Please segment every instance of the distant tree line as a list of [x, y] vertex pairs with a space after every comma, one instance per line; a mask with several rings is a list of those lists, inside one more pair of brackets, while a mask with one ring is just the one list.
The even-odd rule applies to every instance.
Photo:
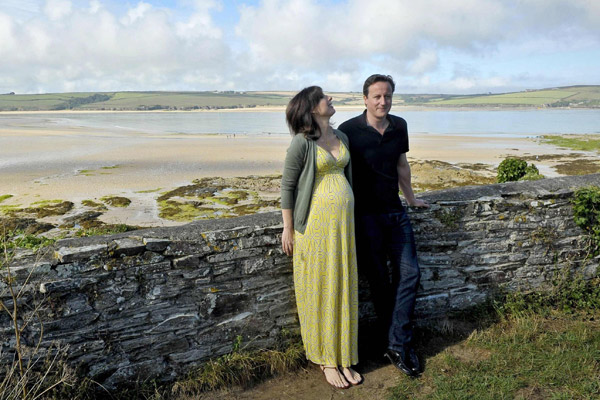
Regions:
[[82, 105], [94, 103], [107, 101], [111, 99], [111, 96], [104, 94], [95, 94], [90, 96], [77, 98], [73, 98], [68, 100], [63, 103], [59, 104], [54, 107], [55, 110], [59, 110], [70, 109], [76, 108]]
[[249, 108], [254, 108], [258, 106], [255, 104], [250, 104], [246, 105], [227, 105], [223, 106], [209, 105], [200, 106], [196, 105], [192, 106], [181, 106], [155, 105], [147, 106], [149, 105], [141, 105], [136, 108], [136, 110], [143, 111], [166, 110], [215, 110], [226, 109]]

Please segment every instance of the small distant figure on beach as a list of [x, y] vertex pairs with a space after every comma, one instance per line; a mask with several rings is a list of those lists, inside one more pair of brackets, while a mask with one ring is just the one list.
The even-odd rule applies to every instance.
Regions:
[[[406, 154], [409, 150], [407, 123], [403, 118], [389, 114], [395, 85], [391, 76], [375, 74], [367, 78], [363, 86], [363, 97], [366, 109], [362, 114], [341, 124], [339, 129], [349, 137], [353, 174], [353, 187], [356, 198], [356, 237], [358, 256], [358, 266], [368, 279], [379, 324], [377, 343], [385, 343], [384, 354], [394, 366], [409, 376], [418, 376], [421, 371], [420, 361], [413, 348], [413, 325], [416, 294], [419, 284], [420, 274], [412, 225], [398, 195], [400, 188], [409, 206], [428, 207], [427, 203], [415, 197], [411, 183], [411, 173]], [[388, 259], [392, 267], [391, 275], [388, 266]]]
[[293, 255], [295, 293], [302, 337], [307, 359], [319, 365], [328, 383], [335, 388], [345, 388], [362, 383], [363, 377], [350, 367], [358, 363], [358, 284], [354, 232], [354, 197], [351, 186], [352, 178], [348, 138], [341, 131], [331, 128], [330, 119], [335, 112], [331, 97], [325, 95], [320, 87], [312, 86], [304, 89], [293, 97], [286, 108], [286, 120], [293, 137], [285, 159], [281, 188], [281, 203], [284, 226], [282, 238], [282, 249], [288, 255]]

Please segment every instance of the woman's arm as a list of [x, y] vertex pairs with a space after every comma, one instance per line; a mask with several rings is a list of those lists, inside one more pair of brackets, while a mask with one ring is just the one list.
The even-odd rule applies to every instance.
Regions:
[[294, 227], [293, 218], [293, 209], [282, 209], [282, 214], [284, 227], [282, 237], [282, 248], [285, 254], [289, 256], [293, 254]]
[[306, 149], [306, 143], [304, 138], [296, 136], [287, 150], [281, 184], [281, 204], [284, 227], [282, 237], [282, 248], [285, 254], [289, 255], [293, 255], [294, 223], [293, 217], [294, 201], [294, 195], [304, 162]]

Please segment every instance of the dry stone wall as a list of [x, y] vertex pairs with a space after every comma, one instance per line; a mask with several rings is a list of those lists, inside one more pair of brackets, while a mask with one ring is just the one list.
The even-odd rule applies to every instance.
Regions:
[[[38, 304], [44, 325], [41, 350], [50, 352], [54, 345], [68, 346], [68, 362], [108, 388], [140, 378], [170, 380], [207, 360], [230, 352], [238, 334], [249, 348], [272, 347], [284, 331], [297, 331], [291, 260], [280, 251], [281, 218], [279, 213], [266, 213], [232, 219], [201, 221], [174, 228], [147, 229], [110, 236], [62, 240], [40, 258], [30, 253], [18, 254], [11, 267], [15, 287], [22, 291], [23, 318]], [[445, 190], [422, 195], [432, 206], [426, 210], [411, 210], [410, 214], [417, 240], [422, 277], [417, 307], [420, 320], [440, 317], [452, 310], [463, 309], [481, 302], [494, 290], [501, 286], [511, 289], [545, 288], [556, 272], [569, 268], [589, 277], [597, 275], [598, 259], [586, 260], [585, 243], [582, 232], [573, 222], [571, 200], [575, 189], [590, 185], [600, 185], [600, 174], [583, 176]], [[0, 362], [11, 362], [14, 337], [7, 315], [0, 314]], [[22, 335], [25, 345], [34, 346], [40, 336], [39, 324], [31, 324]], [[361, 317], [365, 320], [373, 317], [366, 288], [361, 288]], [[10, 307], [12, 302], [4, 279], [0, 285], [1, 300]]]

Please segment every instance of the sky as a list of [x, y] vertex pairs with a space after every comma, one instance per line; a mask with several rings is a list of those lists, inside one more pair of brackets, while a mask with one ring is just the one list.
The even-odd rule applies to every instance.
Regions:
[[600, 84], [600, 0], [165, 0], [128, 1], [124, 0], [0, 0], [0, 93], [41, 93], [97, 91], [148, 90], [200, 91], [207, 90], [298, 90], [315, 83], [327, 91], [361, 91], [365, 78], [375, 72], [394, 76], [397, 93], [443, 93], [454, 94], [497, 93], [562, 86]]

